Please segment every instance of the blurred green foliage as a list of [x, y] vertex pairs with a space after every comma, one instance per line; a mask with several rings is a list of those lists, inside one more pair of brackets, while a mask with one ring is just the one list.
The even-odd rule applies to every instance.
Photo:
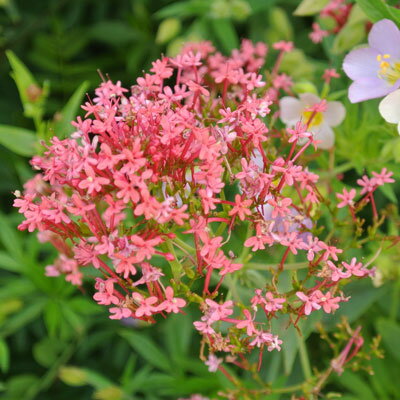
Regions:
[[[366, 38], [361, 28], [367, 19], [377, 20], [388, 16], [399, 21], [400, 11], [379, 0], [357, 0], [348, 25], [336, 38], [328, 36], [321, 45], [313, 45], [308, 38], [313, 16], [327, 1], [293, 0], [198, 0], [177, 1], [155, 0], [34, 0], [0, 0], [0, 168], [2, 175], [0, 182], [1, 207], [0, 222], [0, 397], [5, 400], [59, 400], [75, 398], [85, 400], [172, 399], [198, 392], [210, 396], [232, 384], [219, 372], [212, 375], [198, 358], [199, 349], [191, 323], [193, 319], [192, 310], [186, 315], [175, 315], [153, 327], [123, 324], [108, 319], [107, 312], [92, 301], [90, 287], [82, 287], [82, 293], [61, 278], [44, 277], [44, 266], [52, 262], [55, 253], [50, 246], [39, 243], [35, 236], [19, 233], [15, 227], [21, 219], [12, 209], [12, 190], [19, 189], [31, 173], [26, 157], [38, 151], [37, 144], [55, 134], [63, 138], [71, 132], [70, 120], [78, 113], [81, 101], [100, 81], [99, 72], [128, 86], [162, 53], [174, 55], [186, 40], [210, 40], [224, 53], [230, 52], [244, 38], [260, 41], [294, 40], [298, 49], [283, 59], [282, 69], [294, 78], [296, 92], [319, 91], [315, 84], [326, 67], [340, 68], [344, 52]], [[371, 399], [397, 399], [396, 379], [400, 374], [400, 286], [398, 263], [400, 258], [398, 245], [380, 255], [379, 244], [369, 243], [366, 237], [364, 255], [367, 261], [376, 254], [383, 285], [375, 289], [370, 282], [355, 282], [348, 291], [352, 298], [333, 318], [325, 321], [320, 313], [307, 327], [305, 336], [299, 341], [295, 331], [282, 329], [281, 336], [285, 343], [282, 353], [267, 354], [261, 374], [262, 378], [278, 387], [293, 385], [303, 380], [301, 343], [307, 342], [311, 364], [323, 369], [333, 356], [331, 346], [320, 342], [316, 323], [321, 322], [328, 333], [344, 316], [354, 325], [362, 324], [367, 347], [371, 345], [376, 334], [381, 335], [385, 358], [374, 358], [370, 362], [376, 374], [346, 371], [341, 377], [334, 375], [328, 386], [329, 398], [334, 398], [336, 392], [345, 392], [344, 400]], [[400, 141], [394, 127], [383, 123], [377, 112], [377, 101], [359, 105], [346, 104], [347, 117], [337, 136], [335, 169], [327, 155], [314, 161], [326, 172], [322, 179], [330, 180], [341, 173], [344, 184], [352, 185], [361, 174], [385, 167], [396, 172], [395, 176], [399, 181]], [[376, 201], [382, 210], [391, 202], [397, 203], [399, 185], [394, 189], [385, 187]], [[244, 271], [237, 282], [226, 281], [248, 294], [248, 286], [259, 278], [257, 274]], [[332, 97], [345, 101], [348, 81], [344, 78], [333, 83]], [[392, 209], [393, 219], [386, 222], [384, 229], [388, 236], [399, 235], [397, 211]], [[288, 399], [287, 395], [273, 395], [270, 399]], [[286, 321], [276, 321], [284, 327]]]

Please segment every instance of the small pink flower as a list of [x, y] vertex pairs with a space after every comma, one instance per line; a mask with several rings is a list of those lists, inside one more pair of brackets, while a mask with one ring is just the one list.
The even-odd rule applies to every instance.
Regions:
[[180, 312], [180, 308], [184, 307], [186, 305], [186, 301], [180, 298], [174, 298], [174, 294], [173, 290], [169, 285], [165, 290], [165, 294], [166, 300], [164, 301], [157, 307], [158, 311], [165, 311], [168, 313], [172, 313], [170, 312], [176, 313]]
[[242, 196], [236, 193], [235, 198], [235, 205], [229, 212], [229, 216], [239, 215], [238, 216], [241, 221], [245, 220], [246, 215], [251, 215], [251, 212], [248, 207], [252, 204], [252, 200], [248, 199], [246, 200], [242, 200]]
[[325, 30], [321, 29], [321, 28], [318, 23], [313, 23], [312, 26], [313, 31], [309, 34], [309, 36], [313, 43], [318, 43], [322, 42], [323, 38], [329, 35], [329, 32]]
[[158, 301], [157, 297], [153, 296], [146, 298], [139, 293], [137, 292], [136, 292], [132, 294], [132, 299], [139, 305], [136, 311], [135, 312], [135, 316], [138, 317], [147, 316], [151, 316], [153, 313], [158, 312], [158, 307], [154, 306], [154, 304], [158, 302]]
[[280, 41], [273, 44], [273, 48], [276, 50], [279, 50], [283, 52], [288, 52], [292, 51], [294, 47], [293, 42], [287, 41]]
[[241, 321], [235, 324], [238, 329], [242, 329], [246, 328], [246, 332], [248, 336], [250, 336], [258, 332], [257, 331], [255, 328], [253, 320], [254, 320], [251, 315], [249, 311], [246, 309], [244, 309], [243, 312], [246, 317], [246, 319]]
[[375, 178], [371, 178], [371, 179], [366, 175], [365, 174], [362, 178], [357, 180], [357, 184], [363, 187], [363, 188], [361, 191], [361, 195], [368, 193], [370, 193], [374, 191], [376, 187], [376, 182]]
[[214, 354], [210, 353], [207, 361], [205, 361], [205, 365], [209, 366], [208, 367], [208, 371], [211, 372], [216, 372], [223, 361], [223, 359], [219, 358], [217, 358]]
[[352, 190], [348, 191], [344, 188], [342, 194], [338, 193], [336, 193], [337, 198], [342, 201], [336, 205], [338, 208], [342, 208], [346, 206], [348, 206], [352, 207], [354, 204], [353, 200], [356, 195], [356, 190], [354, 189], [350, 189]]
[[303, 301], [304, 305], [304, 314], [306, 315], [310, 315], [313, 309], [314, 310], [319, 310], [321, 307], [317, 301], [312, 297], [314, 296], [308, 296], [303, 293], [299, 291], [295, 293], [299, 299]]
[[389, 171], [388, 172], [386, 168], [383, 168], [380, 173], [374, 172], [372, 172], [372, 176], [373, 175], [375, 179], [375, 183], [380, 186], [386, 183], [392, 183], [396, 181], [392, 178], [391, 177], [393, 174], [393, 172]]
[[323, 77], [324, 81], [329, 84], [332, 78], [339, 78], [340, 76], [335, 69], [326, 69], [324, 72]]
[[283, 298], [275, 297], [274, 296], [272, 292], [267, 292], [265, 296], [266, 300], [265, 305], [264, 307], [267, 312], [275, 312], [283, 308], [283, 303], [285, 303], [287, 299]]
[[132, 313], [132, 311], [128, 308], [124, 307], [120, 306], [122, 307], [113, 307], [109, 309], [109, 310], [112, 315], [111, 314], [109, 318], [112, 319], [120, 319], [127, 318], [131, 317]]

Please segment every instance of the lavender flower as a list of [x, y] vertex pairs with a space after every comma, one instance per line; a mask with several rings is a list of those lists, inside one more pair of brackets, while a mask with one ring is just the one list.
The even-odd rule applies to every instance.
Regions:
[[359, 48], [349, 53], [344, 59], [343, 68], [346, 74], [354, 81], [349, 88], [349, 98], [352, 103], [385, 96], [400, 87], [400, 31], [394, 23], [386, 18], [374, 24], [369, 34], [368, 39], [369, 47]]

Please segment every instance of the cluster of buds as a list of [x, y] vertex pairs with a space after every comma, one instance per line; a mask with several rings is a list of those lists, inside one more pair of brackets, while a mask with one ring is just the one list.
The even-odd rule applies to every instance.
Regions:
[[310, 39], [315, 43], [320, 43], [323, 39], [323, 38], [332, 34], [336, 34], [341, 31], [349, 19], [350, 13], [352, 9], [354, 3], [347, 3], [346, 0], [329, 0], [328, 4], [319, 12], [319, 17], [328, 19], [332, 21], [334, 26], [330, 30], [326, 30], [322, 29], [318, 23], [314, 22], [312, 25], [312, 31], [309, 35]]
[[[327, 107], [325, 99], [308, 108], [296, 125], [286, 129], [275, 127], [276, 117], [269, 118], [270, 109], [278, 110], [279, 98], [290, 92], [291, 80], [278, 72], [282, 55], [293, 48], [292, 43], [278, 42], [272, 47], [278, 54], [275, 65], [265, 81], [259, 72], [267, 54], [267, 46], [244, 41], [228, 58], [217, 51], [207, 42], [187, 45], [178, 56], [155, 61], [149, 73], [137, 79], [137, 84], [127, 90], [118, 82], [104, 81], [96, 91], [94, 99], [81, 106], [87, 114], [75, 122], [76, 131], [67, 139], [52, 138], [41, 156], [34, 157], [30, 163], [41, 172], [26, 184], [24, 193], [17, 196], [14, 204], [25, 217], [18, 229], [40, 232], [40, 240], [51, 242], [60, 253], [59, 258], [45, 270], [49, 276], [65, 275], [67, 280], [78, 286], [91, 279], [96, 302], [109, 308], [111, 319], [133, 318], [152, 323], [169, 313], [181, 313], [188, 303], [197, 303], [204, 316], [193, 324], [208, 347], [208, 366], [213, 370], [224, 368], [216, 352], [229, 353], [226, 360], [246, 368], [245, 355], [255, 349], [280, 350], [282, 343], [277, 332], [271, 332], [271, 320], [281, 313], [289, 314], [293, 324], [321, 308], [326, 314], [335, 311], [346, 298], [340, 290], [342, 282], [368, 275], [372, 272], [355, 259], [338, 264], [342, 251], [333, 240], [315, 236], [317, 209], [324, 207], [324, 199], [318, 189], [319, 176], [306, 167], [306, 150], [318, 146], [318, 140], [309, 128]], [[259, 284], [248, 304], [227, 299], [221, 289], [227, 276], [238, 274], [251, 267], [249, 261], [256, 253], [277, 262], [274, 267], [264, 266], [274, 277]], [[308, 274], [285, 293], [278, 289], [279, 276], [285, 269], [290, 253], [303, 258]], [[231, 240], [243, 226], [248, 233], [237, 255], [233, 251]], [[373, 188], [380, 182], [381, 174], [371, 184]], [[350, 204], [347, 196], [341, 201]]]

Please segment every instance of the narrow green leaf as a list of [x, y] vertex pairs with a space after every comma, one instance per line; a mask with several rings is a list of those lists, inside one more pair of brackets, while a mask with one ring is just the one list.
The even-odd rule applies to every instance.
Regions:
[[54, 365], [60, 355], [66, 347], [66, 343], [63, 342], [55, 338], [45, 338], [33, 345], [33, 354], [36, 361], [42, 366], [48, 368]]
[[351, 49], [356, 45], [363, 41], [366, 36], [365, 25], [368, 21], [368, 18], [364, 11], [361, 9], [359, 5], [355, 5], [352, 9], [350, 13], [349, 17], [346, 23], [339, 33], [336, 36], [333, 42], [332, 52], [335, 54], [340, 54]]
[[0, 268], [9, 271], [14, 272], [18, 272], [21, 268], [21, 264], [18, 262], [7, 253], [3, 251], [0, 251]]
[[212, 19], [212, 24], [215, 35], [225, 51], [225, 52], [230, 53], [234, 49], [239, 47], [239, 40], [233, 24], [231, 20], [227, 19]]
[[45, 324], [47, 328], [48, 333], [51, 338], [55, 336], [59, 330], [61, 324], [63, 320], [61, 313], [61, 308], [58, 302], [51, 300], [46, 304], [44, 311], [44, 318]]
[[27, 117], [40, 119], [43, 113], [43, 106], [49, 92], [49, 87], [48, 82], [44, 82], [43, 88], [40, 87], [31, 73], [21, 60], [10, 50], [6, 50], [6, 54], [12, 69], [11, 75], [17, 86], [24, 109], [24, 113]]
[[0, 328], [0, 336], [3, 337], [10, 335], [19, 330], [26, 325], [37, 318], [42, 311], [45, 303], [43, 298], [42, 300], [37, 300], [31, 304], [29, 304], [21, 311], [9, 318], [4, 322]]
[[8, 371], [9, 367], [9, 350], [7, 344], [4, 340], [0, 338], [0, 368], [3, 373], [5, 373]]
[[12, 227], [10, 223], [6, 217], [0, 212], [0, 240], [7, 251], [11, 255], [19, 260], [23, 259], [23, 253], [22, 244], [20, 239], [14, 227]]
[[360, 6], [366, 14], [372, 21], [372, 22], [376, 22], [384, 18], [393, 19], [393, 16], [388, 6], [384, 2], [383, 0], [355, 0]]
[[89, 32], [90, 37], [95, 40], [114, 46], [120, 45], [124, 45], [138, 39], [138, 34], [135, 29], [131, 26], [121, 21], [115, 20], [105, 20], [98, 23], [92, 26]]
[[400, 325], [395, 322], [388, 319], [382, 319], [384, 318], [378, 320], [376, 324], [377, 330], [382, 337], [382, 340], [388, 352], [395, 358], [400, 362]]
[[375, 395], [371, 390], [368, 384], [363, 381], [360, 376], [354, 373], [349, 370], [345, 370], [345, 371], [340, 377], [336, 376], [335, 377], [338, 382], [349, 390], [356, 395], [358, 399], [369, 400], [375, 400], [377, 399]]
[[123, 338], [127, 340], [128, 342], [138, 354], [142, 356], [148, 363], [160, 369], [167, 371], [171, 371], [171, 365], [166, 355], [149, 339], [145, 336], [141, 334], [133, 332], [123, 331], [120, 334]]
[[[189, 348], [191, 338], [193, 331], [192, 323], [189, 315], [184, 316], [180, 314], [175, 314], [170, 316], [166, 322], [165, 333], [165, 341], [168, 351], [172, 358], [182, 358], [186, 355]], [[176, 339], [179, 337], [179, 340]]]
[[163, 21], [160, 24], [157, 32], [155, 41], [159, 44], [164, 44], [168, 42], [176, 36], [178, 35], [181, 29], [181, 24], [179, 19], [175, 18], [168, 18]]
[[6, 55], [13, 71], [12, 76], [15, 81], [19, 91], [21, 99], [23, 103], [28, 102], [28, 96], [27, 89], [30, 87], [38, 87], [38, 84], [33, 76], [26, 66], [22, 62], [11, 50], [7, 50]]
[[4, 125], [0, 125], [0, 144], [4, 146], [15, 153], [24, 156], [31, 156], [35, 153], [35, 149], [36, 137], [35, 132], [22, 128], [11, 126]]
[[89, 81], [84, 81], [75, 91], [59, 114], [59, 118], [54, 127], [54, 134], [61, 139], [69, 136], [74, 130], [73, 126], [71, 125], [71, 121], [73, 121], [77, 115], [79, 111], [79, 107], [82, 101], [82, 99], [88, 89], [89, 85]]
[[157, 18], [163, 19], [170, 17], [183, 17], [200, 16], [205, 14], [209, 11], [211, 3], [209, 0], [193, 0], [189, 1], [184, 1], [176, 2], [164, 7], [155, 14]]
[[327, 4], [328, 4], [329, 0], [303, 0], [298, 6], [294, 12], [294, 15], [299, 16], [306, 16], [315, 14], [322, 10]]

